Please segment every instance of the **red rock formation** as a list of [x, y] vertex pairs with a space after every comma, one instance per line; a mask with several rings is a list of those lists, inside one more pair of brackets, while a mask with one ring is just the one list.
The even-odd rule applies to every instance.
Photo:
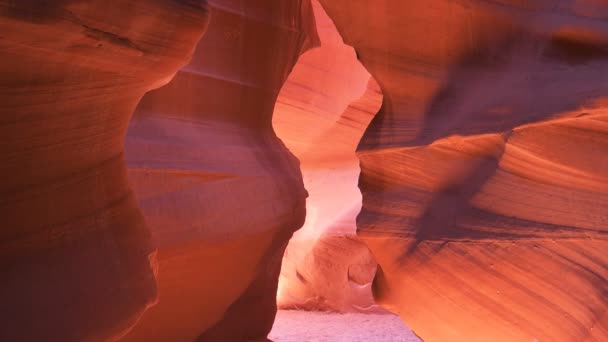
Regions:
[[273, 118], [273, 124], [278, 135], [300, 161], [305, 186], [308, 191], [306, 222], [291, 240], [284, 258], [279, 285], [278, 301], [279, 307], [348, 311], [369, 309], [374, 304], [370, 287], [375, 271], [375, 262], [366, 245], [356, 239], [355, 218], [361, 207], [361, 198], [357, 183], [359, 168], [355, 152], [356, 147], [365, 129], [380, 106], [381, 98], [375, 82], [366, 90], [370, 75], [357, 60], [353, 49], [345, 45], [335, 27], [316, 0], [312, 2], [321, 46], [303, 54], [289, 76], [279, 95]]
[[273, 109], [279, 91], [300, 54], [318, 43], [309, 0], [210, 1], [212, 19], [208, 31], [199, 44], [191, 64], [181, 70], [168, 86], [150, 93], [143, 99], [131, 124], [127, 139], [129, 174], [142, 209], [159, 249], [159, 303], [147, 312], [124, 341], [241, 341], [265, 338], [271, 328], [276, 310], [276, 289], [282, 255], [291, 234], [302, 225], [305, 214], [305, 192], [298, 163], [275, 135], [271, 124]]
[[[122, 152], [131, 113], [145, 92], [163, 85], [187, 62], [209, 19], [205, 1], [183, 0], [112, 1], [86, 0], [0, 0], [0, 123], [2, 163], [0, 167], [0, 214], [4, 223], [1, 235], [0, 336], [1, 341], [164, 340], [236, 341], [265, 339], [273, 320], [280, 262], [289, 237], [303, 222], [305, 192], [297, 162], [274, 133], [271, 120], [276, 98], [299, 54], [317, 43], [309, 0], [213, 0], [213, 25], [190, 64], [166, 87], [147, 96], [139, 108], [128, 137], [128, 174]], [[384, 92], [383, 105], [359, 144], [363, 209], [358, 218], [359, 233], [380, 264], [373, 287], [375, 298], [398, 314], [425, 340], [598, 341], [608, 340], [608, 218], [605, 213], [608, 200], [608, 113], [603, 91], [608, 63], [608, 2], [601, 0], [488, 0], [370, 1], [320, 0], [345, 38]], [[349, 155], [380, 93], [371, 85], [360, 101], [346, 107], [365, 90], [367, 75], [349, 62], [352, 52], [328, 35], [326, 49], [309, 54], [286, 87], [277, 110], [287, 113], [280, 129], [301, 161], [311, 190], [311, 226], [296, 239], [287, 278], [297, 282], [286, 286], [296, 305], [313, 297], [334, 298], [315, 302], [337, 310], [370, 303], [364, 292], [374, 266], [367, 248], [349, 236], [357, 202], [346, 181], [353, 180], [357, 162]], [[296, 244], [308, 244], [311, 235], [319, 238], [312, 249], [303, 253]], [[338, 218], [322, 208], [346, 213]], [[335, 184], [329, 190], [319, 181]]]
[[[285, 137], [288, 148], [303, 143], [307, 150], [291, 149], [300, 158], [305, 185], [310, 195], [307, 201], [307, 216], [305, 224], [291, 239], [283, 261], [278, 297], [280, 307], [287, 308], [340, 311], [341, 312], [378, 310], [371, 295], [371, 282], [375, 273], [376, 263], [367, 246], [356, 237], [355, 219], [361, 208], [361, 199], [357, 184], [359, 170], [358, 161], [354, 152], [357, 142], [381, 101], [382, 96], [373, 80], [365, 94], [346, 108], [340, 117], [336, 118], [332, 126], [324, 128], [321, 124], [328, 121], [331, 113], [310, 110], [307, 115], [293, 111], [279, 112], [279, 101], [275, 115], [281, 120], [288, 120], [282, 124], [274, 124], [280, 137]], [[303, 121], [311, 120], [310, 115], [318, 115], [315, 129], [306, 131], [320, 133], [315, 139], [306, 141], [305, 136], [289, 130], [291, 125], [295, 130], [307, 127]]]
[[385, 96], [383, 105], [358, 147], [362, 170], [360, 182], [364, 206], [358, 220], [359, 235], [368, 243], [381, 267], [374, 284], [376, 299], [399, 315], [426, 341], [486, 340], [499, 341], [599, 341], [608, 339], [608, 271], [607, 242], [608, 160], [601, 151], [608, 147], [608, 130], [603, 87], [608, 85], [602, 73], [608, 71], [608, 4], [603, 1], [412, 1], [390, 0], [356, 2], [320, 0], [348, 44], [354, 45], [361, 61], [378, 81]]
[[0, 169], [0, 215], [3, 221], [0, 243], [2, 281], [0, 285], [0, 341], [74, 341], [111, 339], [122, 335], [156, 298], [156, 285], [153, 271], [154, 251], [148, 232], [128, 184], [123, 154], [123, 140], [131, 113], [145, 92], [166, 82], [176, 70], [185, 64], [206, 26], [207, 10], [204, 2], [169, 0], [132, 1], [115, 0], [110, 7], [107, 1], [82, 0], [66, 1], [0, 1], [0, 102], [2, 106], [0, 117], [0, 154], [4, 157]]

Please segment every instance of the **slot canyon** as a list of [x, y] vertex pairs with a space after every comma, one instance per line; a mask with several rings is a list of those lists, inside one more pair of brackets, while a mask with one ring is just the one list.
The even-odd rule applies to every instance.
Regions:
[[0, 210], [2, 226], [0, 233], [0, 341], [203, 341], [217, 342], [274, 341], [490, 341], [567, 342], [608, 341], [608, 0], [0, 0]]

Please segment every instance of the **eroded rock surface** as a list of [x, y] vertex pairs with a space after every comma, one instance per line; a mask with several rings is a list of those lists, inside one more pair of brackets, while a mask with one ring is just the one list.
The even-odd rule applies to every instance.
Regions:
[[366, 132], [358, 148], [362, 168], [360, 186], [363, 196], [363, 209], [358, 218], [359, 235], [369, 244], [381, 268], [374, 285], [376, 298], [386, 307], [398, 313], [421, 338], [428, 341], [483, 340], [526, 341], [562, 341], [605, 340], [608, 336], [608, 269], [607, 242], [608, 160], [604, 151], [608, 144], [608, 116], [605, 105], [606, 72], [608, 68], [608, 4], [601, 1], [396, 1], [320, 1], [348, 44], [354, 46], [361, 61], [379, 83], [384, 95], [384, 104]]
[[115, 0], [110, 7], [107, 1], [78, 0], [72, 1], [0, 1], [0, 125], [2, 162], [0, 166], [0, 214], [3, 223], [0, 238], [0, 302], [0, 341], [73, 341], [114, 339], [125, 333], [147, 307], [156, 301], [155, 252], [150, 236], [129, 186], [123, 156], [123, 140], [131, 114], [144, 93], [165, 83], [187, 62], [207, 23], [208, 13], [205, 2], [155, 0], [141, 1]]
[[[358, 146], [363, 207], [358, 219], [358, 239], [351, 235], [359, 198], [351, 183], [356, 177], [357, 161], [350, 153], [372, 116], [381, 92], [334, 32], [321, 30], [325, 47], [305, 55], [279, 99], [277, 111], [286, 113], [279, 129], [289, 148], [299, 157], [311, 194], [309, 224], [295, 240], [287, 259], [288, 297], [292, 304], [340, 311], [371, 306], [369, 282], [378, 261], [373, 289], [376, 300], [399, 315], [427, 341], [603, 341], [608, 339], [608, 215], [608, 119], [605, 75], [608, 68], [608, 3], [601, 0], [467, 0], [320, 0], [339, 30], [383, 91], [384, 101]], [[274, 318], [279, 267], [289, 237], [303, 222], [305, 192], [298, 163], [272, 130], [272, 113], [280, 90], [301, 53], [317, 43], [309, 0], [210, 0], [213, 16], [210, 32], [198, 46], [194, 59], [168, 86], [145, 96], [128, 130], [128, 172], [123, 151], [131, 115], [144, 93], [167, 84], [190, 57], [208, 22], [207, 2], [188, 0], [104, 1], [96, 0], [0, 1], [0, 151], [2, 155], [0, 191], [0, 275], [0, 341], [128, 340], [133, 341], [224, 341], [265, 340]]]
[[291, 240], [284, 258], [279, 285], [278, 302], [280, 307], [314, 310], [354, 311], [378, 309], [373, 300], [370, 287], [375, 271], [375, 261], [366, 245], [356, 238], [355, 218], [361, 207], [361, 198], [357, 183], [359, 167], [355, 151], [361, 136], [381, 104], [382, 99], [376, 82], [369, 82], [370, 76], [357, 59], [353, 48], [345, 45], [335, 27], [317, 0], [312, 2], [321, 46], [307, 52], [301, 56], [282, 89], [274, 111], [273, 122], [277, 134], [300, 161], [305, 185], [308, 192], [306, 222]]
[[270, 331], [276, 310], [276, 289], [282, 255], [291, 234], [304, 223], [306, 195], [298, 162], [275, 135], [271, 121], [276, 98], [293, 65], [304, 51], [318, 44], [310, 1], [262, 1], [240, 0], [236, 1], [209, 1], [212, 19], [208, 30], [198, 46], [191, 63], [180, 71], [169, 85], [147, 95], [142, 101], [131, 123], [127, 139], [129, 174], [143, 212], [158, 246], [159, 301], [142, 318], [125, 341], [243, 341], [263, 339]]
[[206, 26], [208, 13], [204, 2], [172, 1], [161, 0], [138, 2], [116, 0], [108, 7], [107, 1], [0, 1], [0, 101], [1, 105], [0, 122], [2, 164], [0, 168], [0, 213], [3, 222], [0, 238], [1, 309], [0, 341], [74, 341], [111, 339], [122, 335], [156, 298], [155, 253], [150, 236], [129, 186], [123, 156], [124, 137], [131, 114], [144, 93], [165, 83], [187, 61]]

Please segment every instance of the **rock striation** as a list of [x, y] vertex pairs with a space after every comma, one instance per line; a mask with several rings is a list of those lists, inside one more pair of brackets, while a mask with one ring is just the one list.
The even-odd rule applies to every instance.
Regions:
[[205, 2], [162, 0], [139, 1], [115, 0], [109, 8], [107, 1], [86, 0], [74, 1], [0, 1], [0, 135], [0, 154], [4, 157], [0, 167], [0, 215], [3, 221], [0, 236], [0, 299], [3, 308], [0, 313], [0, 341], [60, 341], [113, 340], [123, 335], [156, 299], [155, 252], [149, 233], [129, 185], [123, 154], [124, 138], [131, 115], [143, 94], [166, 83], [180, 67], [186, 64], [208, 21], [208, 12]]
[[290, 241], [284, 258], [279, 284], [278, 307], [346, 312], [377, 309], [371, 294], [371, 284], [375, 271], [375, 261], [366, 245], [356, 238], [355, 218], [361, 207], [361, 198], [357, 183], [359, 172], [359, 162], [355, 154], [356, 147], [364, 131], [380, 106], [382, 99], [377, 84], [370, 82], [370, 75], [357, 60], [354, 50], [344, 44], [334, 25], [317, 0], [312, 2], [321, 45], [303, 54], [289, 76], [278, 97], [273, 117], [273, 124], [278, 135], [300, 161], [305, 185], [308, 192], [306, 222]]
[[309, 0], [285, 1], [240, 0], [236, 1], [210, 1], [211, 22], [189, 65], [180, 70], [168, 85], [145, 96], [131, 121], [126, 144], [129, 177], [158, 248], [159, 303], [146, 313], [124, 341], [243, 341], [263, 339], [271, 329], [276, 311], [276, 290], [282, 256], [291, 234], [304, 223], [306, 195], [298, 162], [275, 135], [272, 125], [273, 109], [281, 87], [301, 54], [318, 43], [311, 6]]
[[414, 1], [320, 1], [348, 44], [354, 46], [361, 61], [378, 82], [384, 95], [383, 106], [370, 125], [357, 149], [361, 164], [360, 186], [363, 196], [363, 209], [358, 218], [358, 233], [375, 255], [380, 268], [374, 282], [374, 295], [381, 304], [398, 313], [424, 341], [488, 340], [503, 341], [600, 341], [608, 338], [608, 258], [603, 251], [608, 247], [608, 219], [604, 211], [608, 203], [608, 160], [602, 152], [608, 146], [605, 73], [608, 69], [608, 4], [601, 1]]
[[[608, 341], [608, 179], [608, 80], [608, 3], [603, 0], [357, 0], [319, 0], [329, 18], [314, 0], [114, 0], [0, 0], [0, 215], [3, 223], [0, 235], [0, 341], [266, 341], [279, 303], [284, 307], [346, 311], [376, 311], [374, 300], [397, 314], [425, 341]], [[286, 243], [306, 218], [305, 228]], [[306, 186], [310, 193], [306, 215]]]

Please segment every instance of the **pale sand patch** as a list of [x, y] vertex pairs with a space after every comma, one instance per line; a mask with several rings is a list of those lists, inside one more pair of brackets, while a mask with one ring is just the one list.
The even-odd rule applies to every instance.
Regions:
[[397, 316], [388, 314], [372, 314], [350, 313], [345, 314], [287, 310], [279, 310], [272, 330], [268, 338], [276, 342], [419, 342], [420, 340]]

